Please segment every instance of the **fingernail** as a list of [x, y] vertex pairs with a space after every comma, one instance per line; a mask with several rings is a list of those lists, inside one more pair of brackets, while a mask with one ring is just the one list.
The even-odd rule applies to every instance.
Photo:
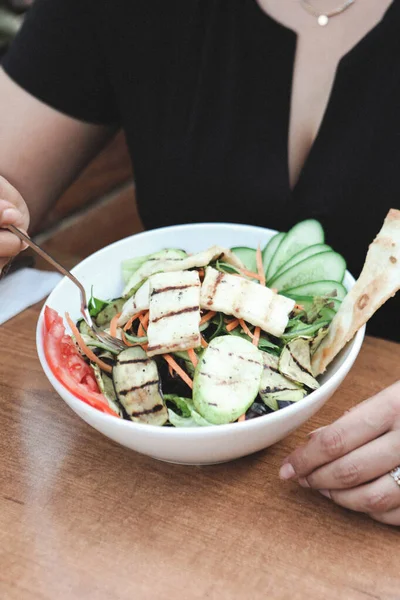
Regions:
[[306, 478], [299, 478], [298, 482], [301, 487], [306, 488], [310, 488], [310, 486]]
[[279, 472], [279, 475], [282, 480], [288, 480], [292, 479], [296, 475], [295, 471], [293, 467], [290, 463], [286, 463], [284, 464], [283, 464]]
[[20, 216], [18, 211], [14, 208], [8, 208], [3, 212], [2, 219], [3, 224], [7, 224], [17, 220]]
[[329, 491], [330, 490], [318, 490], [320, 494], [327, 498], [331, 499], [331, 495]]

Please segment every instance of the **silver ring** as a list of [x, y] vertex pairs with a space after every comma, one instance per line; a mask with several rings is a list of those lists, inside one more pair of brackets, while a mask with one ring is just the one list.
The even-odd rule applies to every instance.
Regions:
[[400, 466], [397, 467], [391, 471], [390, 470], [390, 474], [391, 476], [398, 485], [400, 488]]

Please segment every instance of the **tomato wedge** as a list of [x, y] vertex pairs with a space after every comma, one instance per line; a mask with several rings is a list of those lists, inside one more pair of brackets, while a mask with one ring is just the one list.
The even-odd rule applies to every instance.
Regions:
[[95, 377], [91, 368], [83, 359], [79, 353], [71, 337], [65, 333], [65, 328], [62, 319], [56, 311], [46, 305], [44, 313], [44, 350], [47, 361], [55, 377], [74, 395], [91, 406], [105, 413], [119, 417], [109, 406], [105, 397], [100, 392]]

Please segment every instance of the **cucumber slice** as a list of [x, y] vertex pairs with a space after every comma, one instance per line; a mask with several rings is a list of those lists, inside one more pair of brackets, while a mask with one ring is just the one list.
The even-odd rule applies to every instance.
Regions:
[[230, 250], [242, 261], [247, 270], [257, 273], [256, 250], [246, 247], [235, 247]]
[[[285, 291], [284, 295], [289, 297], [294, 300], [295, 300], [296, 304], [303, 306], [306, 311], [310, 309], [314, 301], [314, 297], [310, 296], [301, 296], [293, 294], [290, 294]], [[329, 301], [329, 303], [334, 311], [337, 312], [342, 302], [336, 298], [323, 296], [324, 298], [326, 297]]]
[[268, 286], [273, 286], [274, 281], [281, 273], [285, 271], [289, 268], [301, 262], [309, 257], [324, 251], [332, 251], [331, 247], [325, 244], [315, 244], [306, 248], [305, 248], [293, 256], [279, 268], [279, 270], [273, 276], [270, 281], [267, 282]]
[[346, 268], [346, 264], [344, 259], [340, 254], [330, 251], [317, 254], [297, 264], [283, 272], [275, 279], [274, 286], [278, 291], [287, 289], [312, 282], [324, 280], [331, 280], [341, 282], [344, 276]]
[[214, 338], [204, 352], [196, 368], [193, 383], [193, 400], [195, 408], [208, 422], [218, 425], [235, 421], [249, 409], [258, 393], [263, 369], [262, 353], [251, 343], [242, 338], [234, 336], [223, 336]]
[[294, 299], [293, 296], [299, 297], [300, 296], [309, 296], [313, 297], [318, 296], [324, 296], [333, 297], [340, 301], [342, 301], [347, 294], [346, 288], [338, 282], [330, 280], [325, 280], [323, 281], [315, 281], [294, 287], [285, 289], [282, 293], [284, 295]]
[[304, 248], [317, 244], [324, 244], [324, 232], [320, 223], [313, 219], [308, 219], [296, 224], [286, 235], [272, 259], [268, 272], [268, 279], [272, 279], [283, 264]]
[[285, 237], [286, 233], [282, 232], [274, 235], [269, 241], [264, 249], [262, 254], [263, 256], [263, 261], [264, 271], [268, 279], [269, 272], [269, 268], [272, 259], [281, 243]]

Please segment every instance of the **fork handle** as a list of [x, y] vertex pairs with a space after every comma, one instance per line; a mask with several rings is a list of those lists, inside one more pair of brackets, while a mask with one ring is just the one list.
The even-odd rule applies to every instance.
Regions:
[[13, 225], [5, 225], [4, 227], [14, 234], [22, 241], [28, 245], [38, 254], [54, 267], [62, 274], [67, 277], [79, 288], [81, 296], [81, 303], [82, 301], [81, 309], [86, 319], [88, 315], [87, 308], [87, 299], [85, 290], [83, 286], [71, 273], [44, 250], [40, 247], [30, 238], [19, 229]]

